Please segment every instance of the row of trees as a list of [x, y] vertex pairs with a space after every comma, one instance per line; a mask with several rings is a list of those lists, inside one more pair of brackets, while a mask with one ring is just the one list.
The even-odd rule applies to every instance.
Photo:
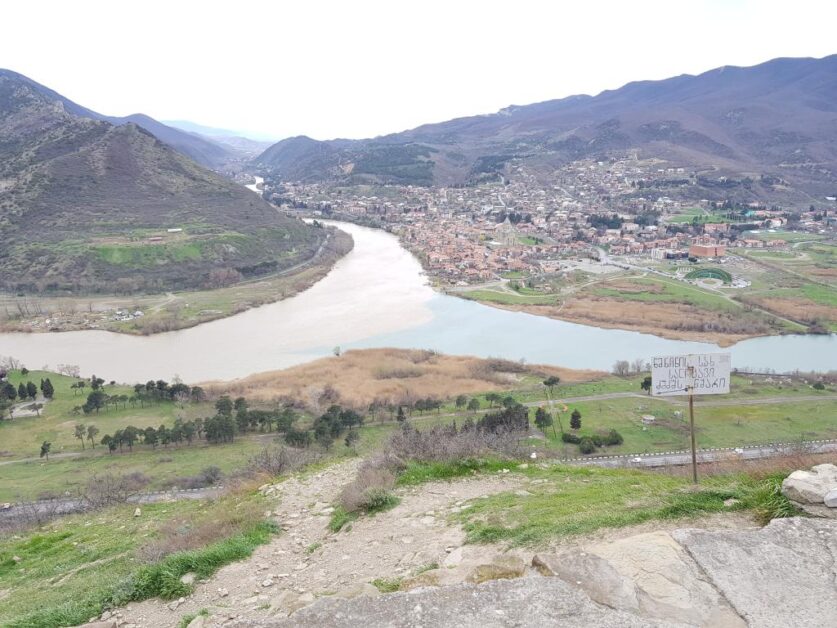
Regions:
[[12, 401], [19, 398], [21, 402], [27, 399], [34, 401], [37, 397], [39, 389], [42, 395], [47, 399], [52, 399], [54, 395], [54, 388], [49, 378], [40, 380], [40, 387], [31, 381], [24, 383], [20, 382], [17, 388], [9, 382], [4, 382], [0, 390], [0, 396], [5, 399]]
[[[98, 414], [103, 409], [107, 410], [111, 406], [118, 410], [121, 403], [125, 408], [130, 404], [133, 408], [139, 403], [140, 407], [161, 401], [173, 401], [183, 403], [190, 401], [197, 403], [206, 400], [206, 395], [203, 389], [198, 386], [191, 387], [182, 383], [169, 384], [161, 379], [156, 382], [150, 381], [145, 384], [135, 384], [133, 395], [119, 394], [107, 394], [101, 384], [102, 380], [97, 380], [101, 383], [97, 385], [95, 375], [91, 385], [92, 390], [88, 395], [84, 404], [73, 408], [74, 414], [90, 414], [94, 412]], [[72, 385], [77, 391], [85, 389], [85, 382], [82, 380]]]

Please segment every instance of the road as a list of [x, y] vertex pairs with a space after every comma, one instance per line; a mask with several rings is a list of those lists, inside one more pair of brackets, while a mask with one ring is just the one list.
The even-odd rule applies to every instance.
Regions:
[[[765, 405], [812, 401], [837, 401], [837, 395], [798, 395], [796, 396], [786, 396], [730, 399], [706, 401], [696, 400], [694, 403], [695, 407], [717, 407], [747, 405]], [[686, 406], [688, 403], [687, 399], [683, 399], [668, 397], [654, 397], [644, 394], [629, 392], [616, 392], [596, 395], [554, 399], [554, 403], [569, 404], [583, 402], [625, 398], [636, 398], [646, 400], [656, 400], [678, 406]], [[548, 400], [523, 403], [528, 407], [535, 407], [548, 405]]]
[[[802, 451], [807, 454], [815, 454], [837, 452], [837, 441], [807, 441], [792, 443], [752, 446], [737, 448], [721, 448], [697, 451], [698, 464], [728, 461], [744, 461], [798, 454]], [[561, 464], [590, 465], [611, 468], [653, 468], [691, 465], [691, 455], [689, 451], [650, 454], [628, 454], [613, 456], [578, 458], [555, 462]]]

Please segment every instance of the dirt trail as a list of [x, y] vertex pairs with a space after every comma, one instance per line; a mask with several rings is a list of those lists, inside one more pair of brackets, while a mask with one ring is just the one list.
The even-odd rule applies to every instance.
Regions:
[[[177, 626], [183, 616], [208, 608], [212, 616], [208, 625], [220, 625], [232, 619], [266, 618], [271, 601], [285, 591], [318, 595], [332, 594], [350, 586], [375, 579], [411, 575], [419, 568], [442, 561], [450, 550], [460, 546], [465, 538], [461, 529], [447, 524], [446, 517], [465, 500], [512, 489], [526, 481], [515, 474], [476, 477], [451, 483], [438, 482], [396, 491], [403, 501], [390, 511], [355, 521], [349, 530], [334, 534], [329, 531], [330, 508], [343, 486], [353, 478], [361, 461], [351, 460], [331, 467], [317, 474], [291, 478], [283, 482], [272, 506], [273, 517], [284, 530], [269, 543], [257, 549], [249, 559], [225, 567], [205, 583], [197, 584], [194, 593], [179, 605], [155, 600], [133, 604], [121, 611], [125, 625], [164, 627]], [[483, 551], [491, 553], [494, 549], [482, 546]]]

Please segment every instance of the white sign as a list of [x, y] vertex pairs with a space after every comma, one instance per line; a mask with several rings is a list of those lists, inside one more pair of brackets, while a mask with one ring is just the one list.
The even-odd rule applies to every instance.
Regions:
[[727, 353], [712, 353], [656, 357], [652, 359], [652, 378], [651, 395], [658, 396], [686, 395], [690, 392], [696, 395], [727, 394], [730, 389], [731, 356]]

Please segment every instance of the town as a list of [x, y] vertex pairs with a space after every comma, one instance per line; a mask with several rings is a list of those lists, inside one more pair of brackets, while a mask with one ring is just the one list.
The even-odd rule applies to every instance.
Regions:
[[787, 229], [814, 234], [834, 233], [837, 226], [837, 198], [824, 196], [820, 205], [800, 214], [758, 202], [740, 203], [653, 195], [653, 191], [673, 183], [689, 186], [698, 176], [655, 160], [639, 161], [630, 156], [605, 162], [586, 159], [567, 164], [546, 178], [528, 171], [524, 165], [513, 166], [509, 178], [499, 174], [493, 182], [457, 187], [375, 186], [337, 187], [322, 183], [265, 183], [265, 198], [284, 208], [381, 227], [395, 234], [419, 258], [430, 275], [442, 286], [467, 286], [518, 274], [534, 277], [575, 270], [582, 259], [621, 266], [652, 266], [656, 261], [722, 259], [736, 248], [781, 250], [789, 246], [785, 239], [758, 236], [776, 229]]

